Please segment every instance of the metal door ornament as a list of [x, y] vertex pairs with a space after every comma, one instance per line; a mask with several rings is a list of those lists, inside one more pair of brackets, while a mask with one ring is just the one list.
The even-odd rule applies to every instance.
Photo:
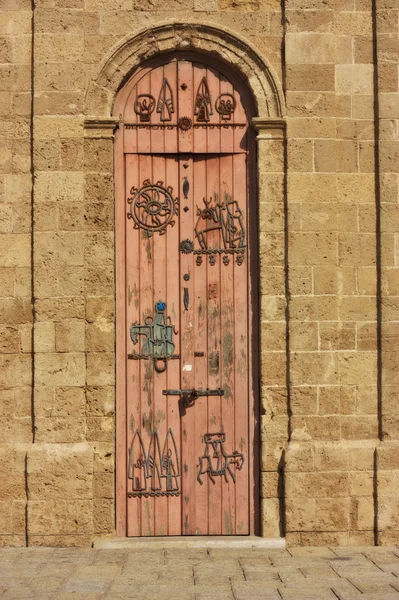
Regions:
[[134, 435], [129, 449], [128, 464], [128, 479], [132, 482], [131, 487], [131, 491], [128, 491], [128, 497], [140, 497], [175, 496], [180, 495], [179, 485], [180, 469], [178, 451], [174, 436], [171, 427], [167, 433], [162, 452], [156, 427], [151, 434], [148, 447], [148, 451], [146, 452], [141, 433], [138, 428]]
[[234, 451], [230, 454], [227, 453], [224, 447], [226, 435], [224, 432], [208, 433], [204, 434], [205, 449], [203, 454], [199, 459], [197, 479], [201, 486], [203, 483], [201, 475], [207, 474], [211, 482], [215, 484], [215, 477], [223, 476], [227, 484], [228, 481], [227, 473], [231, 476], [232, 482], [236, 482], [235, 474], [233, 473], [232, 466], [234, 465], [237, 470], [241, 470], [244, 464], [244, 454]]
[[153, 359], [155, 370], [159, 373], [166, 371], [167, 360], [175, 359], [179, 359], [181, 355], [173, 354], [176, 345], [173, 342], [173, 335], [178, 333], [175, 328], [171, 323], [171, 318], [166, 316], [166, 304], [163, 302], [157, 302], [155, 306], [155, 313], [154, 317], [148, 316], [145, 320], [144, 326], [136, 322], [131, 325], [130, 330], [130, 338], [134, 345], [138, 343], [141, 335], [145, 338], [142, 344], [140, 353], [134, 352], [128, 355], [128, 358], [137, 360], [142, 359]]
[[160, 114], [160, 119], [162, 122], [171, 121], [172, 119], [172, 115], [175, 111], [173, 93], [171, 86], [167, 78], [164, 78], [162, 86], [159, 95], [158, 99], [156, 112]]
[[154, 184], [147, 178], [140, 188], [133, 186], [130, 191], [131, 196], [127, 198], [127, 202], [130, 206], [130, 211], [126, 216], [134, 221], [134, 228], [146, 230], [151, 237], [155, 231], [162, 235], [164, 234], [168, 225], [173, 227], [175, 223], [175, 218], [179, 213], [179, 199], [173, 197], [173, 188], [170, 186], [165, 187], [163, 181], [158, 181]]
[[210, 116], [213, 114], [211, 94], [210, 93], [206, 77], [203, 77], [199, 85], [196, 96], [195, 101], [195, 108], [194, 113], [197, 118], [197, 122], [207, 122], [210, 120]]
[[136, 98], [134, 105], [134, 109], [135, 113], [139, 116], [141, 122], [148, 123], [151, 119], [151, 115], [154, 110], [155, 106], [155, 98], [150, 94], [139, 94]]

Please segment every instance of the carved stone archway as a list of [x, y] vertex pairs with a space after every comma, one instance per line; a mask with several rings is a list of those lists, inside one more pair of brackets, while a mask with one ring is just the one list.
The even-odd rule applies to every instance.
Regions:
[[101, 64], [97, 77], [89, 83], [85, 101], [85, 112], [87, 116], [107, 117], [111, 115], [115, 95], [135, 68], [144, 61], [159, 55], [176, 51], [195, 51], [218, 59], [233, 66], [240, 73], [252, 92], [257, 107], [258, 117], [263, 119], [272, 118], [280, 118], [284, 116], [284, 103], [282, 90], [277, 77], [268, 60], [248, 41], [239, 35], [224, 27], [217, 27], [211, 24], [190, 21], [182, 22], [170, 21], [158, 24], [151, 29], [147, 28], [131, 36], [126, 37], [110, 51]]
[[[286, 211], [284, 196], [284, 178], [285, 164], [284, 149], [285, 127], [285, 109], [282, 88], [268, 60], [247, 40], [227, 28], [188, 20], [184, 22], [168, 21], [126, 37], [108, 53], [99, 68], [97, 76], [89, 83], [85, 100], [85, 136], [88, 142], [85, 147], [93, 157], [87, 159], [88, 171], [92, 170], [98, 158], [111, 156], [114, 133], [119, 121], [118, 116], [112, 116], [116, 95], [133, 73], [143, 62], [160, 55], [180, 51], [190, 51], [218, 61], [230, 67], [245, 83], [253, 98], [257, 115], [251, 122], [257, 132], [258, 154], [257, 168], [259, 219], [260, 284], [261, 310], [260, 318], [262, 322], [284, 322], [286, 318], [286, 273], [284, 269]], [[278, 426], [276, 431], [276, 419], [271, 422], [267, 409], [275, 390], [280, 394], [286, 394], [286, 351], [270, 352], [261, 350], [260, 399], [262, 407], [260, 419], [260, 471], [266, 485], [261, 485], [261, 522], [256, 529], [258, 533], [266, 537], [280, 537], [280, 522], [283, 508], [278, 490], [267, 484], [271, 474], [276, 478], [279, 467], [278, 457], [287, 438], [282, 433], [288, 420], [287, 414], [277, 416]], [[122, 510], [118, 509], [116, 520], [117, 535], [125, 536], [125, 519]], [[275, 247], [271, 257], [269, 249], [271, 244]], [[117, 407], [117, 420], [123, 417]], [[124, 440], [117, 440], [117, 445], [124, 444]], [[272, 455], [276, 461], [269, 460]]]

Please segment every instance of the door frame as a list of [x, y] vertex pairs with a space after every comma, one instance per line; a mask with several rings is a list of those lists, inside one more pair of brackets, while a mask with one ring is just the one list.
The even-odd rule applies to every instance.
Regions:
[[[260, 351], [259, 260], [259, 244], [256, 140], [254, 133], [250, 126], [252, 117], [256, 114], [254, 101], [248, 88], [238, 75], [232, 69], [220, 62], [198, 53], [184, 52], [158, 56], [144, 63], [134, 73], [120, 90], [114, 103], [114, 114], [119, 114], [137, 78], [142, 76], [145, 71], [164, 63], [170, 57], [197, 61], [220, 71], [231, 81], [240, 93], [247, 113], [248, 125], [247, 178], [248, 210], [248, 273], [249, 291], [248, 300], [251, 304], [252, 320], [249, 326], [249, 348], [248, 357], [249, 397], [253, 400], [249, 407], [249, 446], [252, 450], [251, 467], [249, 474], [249, 513], [250, 535], [260, 535], [260, 425], [259, 421], [260, 409]], [[119, 126], [115, 133], [114, 150], [115, 225], [116, 343], [116, 446], [115, 450], [116, 470], [116, 531], [119, 538], [127, 535], [127, 458], [126, 413], [127, 404], [126, 389], [126, 326], [126, 280], [125, 267], [126, 237], [125, 233], [126, 219], [124, 134], [123, 121], [119, 121]]]

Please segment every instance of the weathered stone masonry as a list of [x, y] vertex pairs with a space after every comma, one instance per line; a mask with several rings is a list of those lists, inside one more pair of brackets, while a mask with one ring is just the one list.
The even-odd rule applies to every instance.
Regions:
[[125, 77], [146, 58], [177, 48], [212, 54], [233, 64], [247, 82], [257, 103], [258, 171], [261, 304], [261, 482], [262, 536], [284, 536], [290, 544], [396, 544], [399, 531], [399, 414], [397, 405], [399, 284], [397, 258], [399, 144], [398, 140], [399, 94], [398, 84], [399, 12], [396, 0], [167, 0], [35, 0], [3, 0], [0, 9], [1, 202], [0, 207], [0, 545], [90, 545], [97, 536], [115, 536], [114, 476], [115, 390], [113, 133], [118, 119], [112, 116], [113, 100]]

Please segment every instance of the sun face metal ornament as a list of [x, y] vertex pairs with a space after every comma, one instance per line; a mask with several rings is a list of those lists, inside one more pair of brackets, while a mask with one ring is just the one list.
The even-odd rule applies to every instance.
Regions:
[[140, 188], [132, 187], [130, 191], [131, 197], [127, 198], [127, 201], [130, 206], [130, 212], [127, 213], [128, 218], [134, 220], [134, 229], [145, 229], [151, 237], [153, 233], [158, 232], [162, 235], [166, 233], [166, 228], [175, 224], [175, 216], [178, 215], [179, 207], [179, 199], [172, 196], [173, 188], [170, 186], [165, 187], [163, 181], [158, 181], [154, 184], [147, 178]]

